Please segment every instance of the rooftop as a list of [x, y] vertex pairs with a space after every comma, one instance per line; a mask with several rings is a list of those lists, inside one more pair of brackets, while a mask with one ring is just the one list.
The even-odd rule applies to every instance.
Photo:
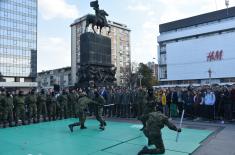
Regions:
[[182, 28], [188, 27], [205, 23], [207, 23], [224, 19], [235, 17], [235, 7], [230, 7], [232, 8], [224, 9], [220, 10], [203, 14], [187, 18], [179, 20], [166, 23], [162, 24], [159, 25], [159, 31], [160, 33], [169, 31], [177, 29]]

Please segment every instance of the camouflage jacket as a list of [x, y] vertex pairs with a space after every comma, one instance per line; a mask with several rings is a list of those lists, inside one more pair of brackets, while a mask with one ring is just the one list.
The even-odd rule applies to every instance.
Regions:
[[13, 101], [13, 97], [11, 96], [7, 96], [9, 97], [4, 97], [4, 99], [2, 101], [2, 105], [5, 110], [13, 109], [14, 108]]
[[47, 98], [48, 97], [44, 94], [39, 94], [37, 97], [37, 105], [39, 105], [46, 104]]
[[14, 103], [16, 107], [23, 106], [25, 106], [25, 97], [23, 96], [16, 96], [14, 99]]
[[94, 102], [94, 104], [100, 107], [103, 107], [104, 106], [106, 101], [105, 100], [103, 96], [99, 95], [99, 97], [95, 97]]
[[158, 110], [157, 112], [153, 112], [148, 114], [148, 118], [146, 124], [146, 129], [149, 133], [154, 134], [156, 135], [161, 134], [161, 129], [164, 128], [164, 124], [165, 125], [170, 129], [176, 131], [177, 131], [177, 127], [167, 119], [169, 118], [160, 112]]
[[82, 96], [77, 100], [79, 101], [75, 104], [75, 108], [77, 112], [79, 111], [83, 111], [88, 109], [88, 104], [93, 103], [93, 100], [92, 100], [86, 96]]

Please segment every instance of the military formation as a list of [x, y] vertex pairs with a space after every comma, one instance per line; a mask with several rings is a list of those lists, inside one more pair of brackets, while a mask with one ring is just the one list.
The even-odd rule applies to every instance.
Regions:
[[[98, 88], [94, 89], [65, 89], [59, 92], [57, 92], [52, 89], [46, 90], [48, 91], [42, 89], [40, 92], [36, 92], [36, 90], [32, 90], [26, 94], [22, 91], [15, 93], [5, 90], [7, 89], [2, 88], [0, 92], [0, 123], [4, 128], [8, 126], [11, 127], [21, 125], [25, 125], [33, 123], [38, 123], [42, 121], [49, 121], [58, 120], [77, 117], [81, 118], [82, 123], [86, 115], [92, 116], [91, 115], [95, 116], [100, 123], [101, 129], [103, 129], [106, 124], [102, 117], [104, 114], [104, 107], [107, 101], [101, 94], [102, 92]], [[82, 124], [81, 128], [86, 128]], [[87, 102], [87, 100], [91, 102]]]
[[[38, 123], [42, 121], [49, 121], [65, 119], [67, 118], [82, 117], [81, 119], [84, 120], [85, 115], [90, 115], [89, 108], [87, 107], [92, 107], [92, 110], [94, 110], [94, 114], [101, 125], [102, 130], [106, 124], [102, 118], [103, 112], [103, 107], [105, 104], [105, 99], [99, 94], [98, 90], [94, 91], [89, 93], [90, 97], [87, 97], [85, 90], [79, 89], [75, 90], [71, 90], [65, 89], [60, 92], [55, 92], [54, 90], [50, 89], [46, 91], [42, 89], [40, 92], [36, 92], [36, 90], [32, 90], [26, 94], [22, 91], [20, 91], [17, 93], [13, 93], [2, 88], [0, 92], [0, 123], [4, 129], [7, 126], [11, 127], [21, 125], [25, 125], [33, 123]], [[93, 101], [88, 104], [85, 104], [89, 102], [84, 101], [85, 95], [87, 99]]]

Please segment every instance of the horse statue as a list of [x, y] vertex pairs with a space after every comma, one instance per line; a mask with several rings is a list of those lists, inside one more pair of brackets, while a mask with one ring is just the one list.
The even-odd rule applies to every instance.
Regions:
[[107, 12], [104, 10], [100, 10], [99, 7], [98, 0], [91, 2], [90, 5], [95, 11], [96, 16], [91, 14], [87, 15], [86, 22], [86, 31], [87, 33], [87, 29], [91, 23], [92, 25], [92, 31], [93, 29], [94, 33], [96, 33], [95, 28], [96, 25], [97, 29], [99, 29], [101, 35], [102, 29], [102, 28], [107, 27], [109, 28], [108, 34], [109, 34], [111, 30], [111, 26], [109, 25], [107, 21], [106, 16], [109, 16]]

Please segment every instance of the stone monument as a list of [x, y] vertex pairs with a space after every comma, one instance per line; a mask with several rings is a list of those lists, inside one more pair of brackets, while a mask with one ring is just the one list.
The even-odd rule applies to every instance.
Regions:
[[[108, 37], [101, 35], [101, 31], [103, 27], [109, 27], [109, 34], [110, 30], [110, 26], [107, 21], [106, 16], [109, 16], [108, 15], [104, 10], [100, 10], [98, 0], [97, 0], [90, 3], [90, 6], [94, 9], [96, 14], [94, 15], [88, 15], [86, 19], [86, 32], [81, 35], [80, 38], [80, 62], [77, 75], [78, 75], [78, 79], [77, 86], [80, 87], [87, 87], [91, 84], [89, 83], [93, 83], [97, 86], [102, 86], [113, 85], [116, 80], [115, 77], [116, 72], [116, 68], [112, 65], [111, 60], [111, 39]], [[91, 23], [92, 25], [93, 32], [87, 32], [87, 28]], [[100, 34], [97, 34], [94, 28], [95, 26], [100, 29], [99, 30]]]

